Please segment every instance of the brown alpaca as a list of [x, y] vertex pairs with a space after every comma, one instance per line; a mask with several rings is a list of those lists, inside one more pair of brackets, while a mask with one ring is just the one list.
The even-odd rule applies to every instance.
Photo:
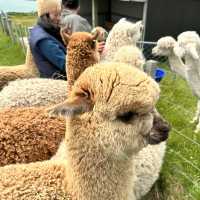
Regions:
[[154, 108], [159, 96], [159, 87], [153, 80], [144, 73], [139, 70], [125, 64], [113, 63], [98, 64], [93, 67], [86, 69], [76, 82], [67, 101], [48, 110], [51, 114], [62, 115], [67, 117], [65, 140], [68, 159], [60, 161], [47, 161], [23, 165], [12, 165], [0, 168], [0, 199], [33, 199], [37, 197], [42, 200], [46, 200], [54, 198], [58, 200], [62, 199], [79, 200], [135, 200], [133, 193], [134, 186], [132, 181], [134, 176], [133, 163], [134, 156], [144, 147], [150, 142], [155, 143], [161, 142], [155, 138], [163, 138], [157, 133], [154, 135], [150, 134], [153, 123], [152, 111]]
[[39, 71], [38, 71], [33, 58], [32, 54], [30, 50], [30, 48], [28, 45], [27, 50], [26, 59], [25, 64], [21, 65], [13, 66], [1, 66], [0, 69], [0, 90], [6, 85], [7, 85], [9, 81], [13, 81], [17, 79], [25, 79], [30, 78], [39, 77]]
[[[65, 124], [64, 119], [58, 119], [54, 118], [52, 119], [46, 115], [45, 111], [46, 107], [41, 108], [10, 108], [4, 109], [0, 111], [0, 166], [16, 163], [27, 163], [35, 161], [45, 160], [51, 158], [56, 152], [61, 139], [63, 139], [65, 131]], [[68, 80], [72, 85], [74, 83], [74, 79], [78, 78], [78, 72], [80, 73], [88, 66], [97, 62], [98, 54], [96, 47], [93, 42], [98, 35], [94, 36], [88, 33], [76, 33], [71, 36], [67, 36], [69, 39], [68, 56], [68, 69], [69, 73]], [[73, 56], [74, 48], [77, 50], [76, 56]], [[73, 76], [73, 67], [75, 72]], [[84, 55], [87, 59], [83, 59]], [[78, 50], [79, 47], [82, 50]]]

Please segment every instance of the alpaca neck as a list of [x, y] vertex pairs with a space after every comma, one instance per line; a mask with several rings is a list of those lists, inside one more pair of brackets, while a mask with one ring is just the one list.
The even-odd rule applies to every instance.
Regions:
[[34, 59], [31, 52], [30, 48], [28, 45], [26, 54], [25, 67], [27, 68], [27, 72], [33, 75], [38, 76], [39, 76], [39, 72], [34, 61]]
[[186, 67], [184, 63], [183, 62], [180, 57], [176, 56], [173, 52], [168, 58], [169, 60], [170, 66], [172, 70], [173, 71], [178, 74], [184, 79], [186, 79]]
[[98, 57], [98, 52], [93, 52], [89, 51], [89, 52], [84, 51], [84, 49], [79, 47], [71, 49], [68, 49], [67, 59], [67, 67], [66, 71], [67, 73], [68, 87], [68, 91], [71, 91], [71, 89], [74, 84], [74, 83], [83, 71], [88, 67], [98, 62], [99, 58]]
[[198, 60], [193, 59], [190, 55], [186, 55], [185, 58], [185, 60], [187, 68], [186, 72], [188, 83], [192, 90], [194, 94], [195, 95], [199, 97], [200, 97], [200, 89], [199, 85], [200, 79], [200, 62], [199, 58]]
[[80, 129], [76, 127], [75, 133], [68, 133], [68, 136], [66, 136], [66, 149], [68, 157], [66, 165], [67, 171], [66, 179], [67, 184], [66, 188], [70, 193], [74, 199], [79, 200], [135, 200], [133, 192], [133, 160], [130, 156], [129, 159], [121, 158], [121, 160], [114, 158], [114, 156], [108, 155], [102, 150], [101, 146], [97, 144], [98, 142], [92, 142], [88, 140], [87, 135], [95, 134], [93, 130], [92, 134], [88, 132], [85, 137], [80, 136]]

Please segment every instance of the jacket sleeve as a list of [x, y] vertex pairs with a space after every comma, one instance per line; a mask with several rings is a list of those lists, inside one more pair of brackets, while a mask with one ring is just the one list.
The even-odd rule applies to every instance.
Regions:
[[50, 39], [44, 39], [40, 41], [39, 40], [38, 46], [40, 50], [42, 55], [50, 62], [60, 70], [63, 71], [65, 71], [66, 57], [66, 52], [63, 51], [56, 42]]

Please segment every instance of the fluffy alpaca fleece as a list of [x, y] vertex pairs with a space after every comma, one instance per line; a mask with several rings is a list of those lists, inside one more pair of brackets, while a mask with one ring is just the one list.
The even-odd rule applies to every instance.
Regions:
[[30, 108], [28, 109], [24, 108], [16, 109], [6, 109], [0, 110], [0, 115], [2, 116], [0, 122], [0, 166], [16, 163], [25, 163], [46, 160], [50, 158], [57, 150], [60, 143], [63, 137], [64, 137], [65, 127], [64, 119], [56, 117], [49, 118], [47, 114], [46, 116], [44, 108]]
[[179, 56], [177, 56], [176, 51], [178, 44], [174, 38], [170, 36], [165, 36], [167, 37], [163, 37], [158, 40], [157, 43], [156, 47], [153, 48], [152, 53], [155, 55], [160, 56], [164, 56], [168, 57], [169, 62], [171, 70], [179, 75], [183, 78], [186, 79], [186, 68], [185, 64], [184, 64]]
[[[150, 133], [153, 123], [152, 111], [158, 99], [159, 91], [158, 85], [149, 77], [144, 73], [137, 69], [117, 63], [112, 63], [108, 64], [100, 64], [85, 70], [76, 83], [67, 101], [48, 110], [52, 114], [61, 114], [67, 116], [67, 128], [65, 136], [66, 148], [68, 159], [56, 162], [54, 161], [47, 161], [24, 165], [13, 165], [0, 168], [0, 199], [33, 199], [38, 195], [42, 199], [49, 199], [57, 193], [62, 193], [72, 200], [103, 200], [107, 199], [118, 200], [132, 200], [136, 199], [133, 193], [133, 177], [135, 172], [133, 168], [133, 158], [137, 153], [140, 150], [149, 143], [160, 142], [160, 135], [151, 135]], [[65, 199], [57, 196], [56, 199]], [[121, 92], [119, 96], [119, 89]]]
[[[194, 95], [199, 99], [200, 99], [200, 50], [200, 38], [198, 34], [196, 32], [192, 31], [188, 31], [181, 33], [178, 37], [178, 42], [179, 46], [176, 51], [177, 55], [184, 58], [185, 60], [187, 79], [188, 83], [192, 90]], [[192, 122], [198, 122], [195, 132], [199, 132], [200, 130], [200, 100], [198, 100], [197, 109], [196, 114]]]
[[[53, 120], [47, 116], [44, 113], [44, 108], [27, 108], [8, 108], [0, 112], [0, 140], [3, 145], [0, 148], [0, 156], [2, 156], [0, 160], [0, 166], [13, 163], [18, 163], [36, 161], [36, 154], [38, 156], [38, 160], [44, 159], [43, 160], [47, 159], [46, 152], [44, 151], [39, 151], [40, 147], [43, 143], [44, 140], [49, 144], [42, 147], [48, 152], [49, 158], [56, 152], [57, 148], [55, 148], [54, 152], [48, 150], [48, 146], [54, 145], [57, 147], [59, 143], [63, 137], [65, 127], [63, 121], [58, 124], [58, 120]], [[68, 73], [68, 83], [73, 84], [75, 80], [82, 71], [91, 64], [97, 63], [98, 54], [96, 46], [93, 42], [96, 36], [92, 36], [91, 34], [87, 33], [75, 33], [71, 36], [65, 36], [69, 38], [68, 51], [68, 69], [72, 73]], [[18, 150], [10, 145], [8, 144], [15, 144], [15, 146], [18, 146], [24, 150], [20, 152], [20, 158], [19, 155]], [[56, 131], [60, 131], [56, 138], [51, 135], [58, 132]], [[26, 138], [29, 138], [29, 146], [23, 144], [26, 144]], [[74, 57], [72, 51], [77, 50], [76, 57]], [[63, 91], [63, 96], [66, 96], [66, 88]], [[75, 73], [72, 75], [73, 69], [69, 68], [74, 68]], [[82, 51], [77, 49], [77, 47], [82, 48]], [[47, 134], [53, 137], [47, 137], [46, 134]], [[42, 117], [38, 116], [38, 113], [40, 113]], [[41, 120], [37, 120], [37, 115], [39, 118]], [[37, 131], [41, 131], [40, 135]], [[35, 155], [32, 159], [31, 155], [32, 155]], [[34, 152], [39, 152], [39, 155]], [[28, 153], [32, 151], [32, 154]], [[53, 121], [55, 123], [53, 126]], [[39, 148], [37, 151], [37, 147]]]
[[53, 105], [57, 103], [59, 103], [63, 101], [67, 98], [67, 82], [62, 80], [40, 79], [42, 78], [33, 78], [29, 79], [26, 79], [14, 81], [8, 83], [8, 86], [5, 86], [0, 93], [0, 108], [11, 107], [21, 107], [42, 106]]
[[37, 68], [33, 59], [32, 52], [31, 54], [30, 47], [28, 47], [27, 50], [26, 60], [25, 64], [16, 66], [1, 66], [0, 69], [0, 91], [9, 81], [13, 81], [17, 79], [23, 79], [28, 78], [39, 77], [39, 72]]
[[138, 69], [143, 70], [143, 67], [145, 63], [145, 59], [142, 52], [138, 47], [130, 45], [126, 46], [121, 47], [116, 53], [115, 53], [113, 61], [119, 62], [123, 62], [131, 65], [138, 68]]
[[107, 40], [106, 39], [105, 49], [102, 56], [102, 60], [111, 61], [113, 61], [115, 53], [116, 53], [119, 48], [123, 46], [130, 45], [136, 46], [137, 41], [140, 39], [143, 27], [142, 22], [140, 21], [136, 23], [134, 23], [130, 22], [123, 18], [119, 22], [114, 25], [112, 29], [109, 33]]

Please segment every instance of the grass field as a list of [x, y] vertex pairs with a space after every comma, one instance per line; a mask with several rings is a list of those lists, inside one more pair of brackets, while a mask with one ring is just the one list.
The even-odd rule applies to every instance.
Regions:
[[25, 58], [23, 53], [22, 50], [22, 49], [19, 45], [13, 44], [9, 38], [10, 37], [6, 37], [0, 30], [0, 66], [5, 65], [15, 65], [24, 63]]
[[36, 23], [37, 17], [36, 13], [25, 14], [21, 13], [20, 15], [20, 13], [16, 14], [17, 13], [9, 13], [9, 15], [12, 21], [18, 24], [21, 24], [25, 26], [32, 26]]
[[[168, 143], [168, 149], [160, 178], [152, 190], [143, 200], [190, 200], [194, 199], [199, 200], [200, 198], [200, 134], [194, 134], [195, 125], [191, 125], [189, 122], [193, 117], [196, 107], [196, 98], [192, 94], [185, 81], [179, 77], [168, 71], [166, 78], [161, 83], [161, 90], [162, 88], [161, 97], [158, 106], [159, 110], [171, 124], [173, 128]], [[24, 63], [24, 56], [20, 47], [12, 44], [11, 41], [0, 32], [0, 65], [14, 65]], [[169, 70], [164, 64], [163, 67]]]

